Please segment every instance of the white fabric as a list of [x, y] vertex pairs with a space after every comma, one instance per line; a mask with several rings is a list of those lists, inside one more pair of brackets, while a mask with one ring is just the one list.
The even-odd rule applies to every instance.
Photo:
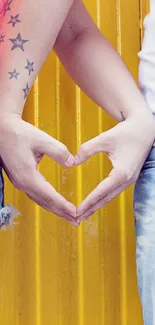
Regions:
[[145, 29], [143, 42], [142, 44], [142, 48], [139, 54], [137, 55], [140, 57], [139, 74], [139, 82], [142, 89], [142, 91], [147, 102], [153, 113], [155, 113], [155, 0], [150, 0], [150, 13], [145, 17], [144, 22], [144, 29]]

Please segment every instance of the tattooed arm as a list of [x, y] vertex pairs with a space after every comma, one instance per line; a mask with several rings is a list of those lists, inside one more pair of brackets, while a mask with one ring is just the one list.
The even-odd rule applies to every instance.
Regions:
[[15, 0], [8, 0], [1, 12], [0, 41], [0, 153], [4, 168], [9, 178], [16, 187], [24, 191], [27, 195], [44, 208], [55, 213], [60, 216], [74, 222], [76, 210], [74, 206], [63, 198], [43, 177], [37, 170], [37, 164], [45, 154], [54, 159], [59, 163], [66, 166], [72, 166], [75, 160], [64, 145], [48, 135], [22, 120], [22, 115], [23, 107], [29, 91], [42, 65], [53, 46], [54, 42], [70, 8], [73, 0], [39, 0], [35, 1], [29, 0]]
[[155, 127], [152, 115], [147, 105], [134, 81], [120, 57], [98, 29], [89, 15], [82, 2], [83, 1], [77, 0], [73, 5], [59, 34], [55, 46], [55, 50], [71, 76], [86, 93], [98, 104], [119, 121], [125, 120], [112, 129], [81, 145], [80, 149], [75, 159], [75, 164], [77, 165], [82, 163], [94, 154], [103, 151], [107, 153], [112, 163], [113, 167], [112, 171], [108, 177], [100, 183], [97, 187], [81, 204], [78, 209], [79, 221], [86, 219], [99, 208], [112, 199], [137, 179], [138, 175], [155, 138]]
[[[3, 105], [3, 101], [6, 106], [6, 100], [11, 101], [11, 107], [10, 109], [21, 114], [25, 100], [32, 85], [41, 67], [53, 46], [56, 38], [69, 10], [73, 0], [66, 0], [64, 1], [60, 0], [56, 1], [45, 0], [43, 5], [42, 0], [36, 1], [21, 1], [8, 0], [4, 6], [3, 12], [1, 14], [2, 20], [0, 28], [0, 89], [1, 113], [2, 115]], [[13, 101], [15, 101], [15, 108], [13, 108]], [[62, 6], [62, 11], [57, 9]], [[17, 102], [16, 98], [18, 98], [18, 108], [17, 106]]]

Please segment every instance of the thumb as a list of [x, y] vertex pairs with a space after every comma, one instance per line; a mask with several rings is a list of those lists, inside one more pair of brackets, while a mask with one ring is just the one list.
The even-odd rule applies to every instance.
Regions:
[[62, 143], [51, 136], [42, 131], [40, 131], [39, 143], [37, 145], [37, 149], [35, 145], [35, 148], [39, 153], [40, 154], [46, 155], [53, 159], [60, 164], [64, 166], [69, 167], [74, 165], [74, 160], [75, 160], [73, 156], [69, 151], [67, 147]]
[[90, 157], [100, 152], [107, 152], [108, 150], [108, 136], [107, 138], [108, 131], [104, 133], [103, 133], [92, 139], [88, 141], [81, 145], [79, 150], [75, 158], [75, 166], [82, 164], [85, 161]]

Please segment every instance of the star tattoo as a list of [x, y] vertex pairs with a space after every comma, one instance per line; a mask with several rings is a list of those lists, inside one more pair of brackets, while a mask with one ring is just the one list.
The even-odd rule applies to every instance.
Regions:
[[19, 74], [21, 74], [17, 72], [15, 68], [13, 72], [7, 72], [10, 74], [10, 78], [8, 79], [12, 79], [15, 78], [17, 81], [18, 77]]
[[12, 48], [10, 49], [13, 50], [17, 48], [22, 49], [20, 50], [24, 51], [24, 44], [30, 40], [23, 40], [20, 33], [18, 33], [17, 37], [14, 39], [9, 39], [13, 44]]
[[27, 66], [24, 68], [28, 70], [30, 76], [31, 72], [34, 72], [33, 66], [34, 62], [31, 63], [28, 59], [27, 62]]
[[26, 85], [26, 88], [23, 89], [24, 95], [24, 99], [26, 99], [28, 95], [30, 88], [28, 86], [28, 82]]
[[4, 6], [3, 11], [3, 16], [5, 16], [6, 12], [11, 10], [10, 5], [12, 2], [12, 0], [8, 1], [7, 1]]
[[6, 36], [1, 34], [0, 37], [0, 43], [4, 42], [4, 37]]
[[16, 24], [20, 22], [22, 22], [17, 18], [19, 18], [19, 14], [15, 15], [17, 16], [12, 16], [11, 14], [11, 18], [9, 22], [7, 23], [10, 24], [11, 23], [14, 28]]

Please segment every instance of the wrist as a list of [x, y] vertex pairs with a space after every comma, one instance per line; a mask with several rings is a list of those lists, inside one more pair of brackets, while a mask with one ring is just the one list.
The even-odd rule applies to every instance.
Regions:
[[142, 114], [136, 114], [128, 117], [126, 120], [127, 121], [131, 122], [133, 127], [134, 132], [136, 131], [137, 136], [141, 138], [143, 144], [142, 145], [144, 144], [143, 141], [145, 142], [145, 141], [153, 144], [155, 140], [155, 118], [152, 113], [151, 111], [147, 112], [142, 112]]
[[11, 127], [11, 125], [15, 124], [17, 120], [17, 122], [22, 119], [22, 118], [21, 114], [20, 114], [16, 112], [9, 111], [5, 112], [0, 112], [0, 133], [2, 130], [2, 132], [7, 129]]
[[16, 89], [4, 89], [3, 94], [1, 90], [0, 93], [0, 117], [3, 116], [5, 117], [6, 115], [8, 116], [12, 114], [14, 115], [18, 115], [22, 116], [23, 110], [25, 103], [25, 99], [24, 101], [22, 96], [21, 96], [19, 91], [16, 91]]
[[125, 113], [125, 118], [128, 119], [135, 118], [145, 122], [150, 121], [154, 122], [154, 120], [155, 120], [152, 112], [148, 105], [146, 103], [146, 107], [145, 105], [141, 106], [137, 106], [139, 107], [137, 108], [136, 109], [134, 105], [134, 109], [126, 110], [124, 109], [123, 113]]

